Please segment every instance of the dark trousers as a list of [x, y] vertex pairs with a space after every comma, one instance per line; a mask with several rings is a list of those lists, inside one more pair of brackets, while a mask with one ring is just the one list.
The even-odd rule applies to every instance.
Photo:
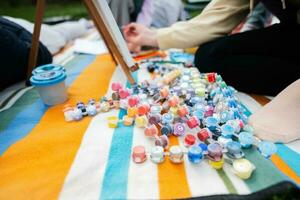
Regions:
[[[19, 25], [4, 18], [0, 17], [0, 59], [1, 63], [0, 86], [0, 90], [1, 90], [15, 83], [25, 80], [27, 71], [28, 64], [29, 54], [31, 48], [31, 44], [32, 34]], [[37, 65], [47, 64], [52, 62], [52, 58], [51, 54], [45, 46], [40, 42], [38, 52]]]
[[195, 66], [202, 72], [216, 72], [220, 74], [227, 84], [231, 85], [237, 89], [244, 92], [268, 95], [276, 95], [291, 83], [300, 78], [300, 25], [289, 25], [277, 24], [270, 27], [258, 30], [250, 31], [224, 37], [207, 43], [200, 46], [195, 55]]

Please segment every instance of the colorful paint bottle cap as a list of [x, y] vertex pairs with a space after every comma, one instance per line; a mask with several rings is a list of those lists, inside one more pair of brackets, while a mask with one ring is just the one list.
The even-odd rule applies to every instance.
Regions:
[[174, 135], [177, 136], [181, 136], [185, 134], [185, 128], [184, 124], [180, 123], [175, 123], [173, 128], [174, 130]]
[[177, 146], [171, 146], [169, 150], [170, 154], [170, 158], [169, 156], [171, 162], [176, 164], [178, 163], [182, 163], [183, 161], [184, 154], [181, 148], [182, 147], [175, 145]]
[[195, 164], [200, 163], [203, 158], [203, 154], [201, 153], [203, 153], [202, 149], [198, 146], [196, 145], [194, 145], [190, 147], [188, 151], [188, 157], [189, 161]]
[[103, 102], [100, 104], [100, 108], [101, 112], [108, 112], [110, 110], [110, 106], [109, 102]]
[[241, 159], [234, 160], [232, 165], [233, 167], [233, 172], [239, 177], [243, 179], [247, 179], [250, 178], [251, 175], [255, 169], [255, 166], [248, 160], [243, 158]]
[[232, 139], [230, 138], [226, 138], [222, 136], [220, 136], [220, 138], [219, 136], [217, 140], [219, 144], [220, 143], [223, 147], [225, 147], [227, 143], [232, 141]]
[[216, 74], [214, 73], [208, 73], [207, 76], [207, 81], [210, 83], [214, 83], [216, 80]]
[[153, 114], [160, 114], [162, 109], [162, 107], [160, 106], [152, 106], [150, 109], [150, 113]]
[[218, 119], [215, 117], [208, 117], [205, 119], [205, 123], [206, 127], [213, 131], [214, 130], [217, 128], [218, 124]]
[[168, 125], [170, 124], [166, 124], [161, 127], [161, 132], [163, 135], [167, 135], [168, 136], [172, 134], [173, 130], [172, 126]]
[[134, 162], [137, 163], [143, 163], [146, 159], [147, 158], [145, 148], [142, 146], [136, 146], [133, 148], [132, 157]]
[[182, 90], [180, 86], [174, 86], [172, 89], [173, 92], [177, 95], [181, 95], [181, 92]]
[[186, 106], [182, 106], [178, 108], [177, 113], [180, 117], [184, 117], [188, 115], [189, 111], [187, 107]]
[[178, 111], [178, 107], [170, 107], [170, 110], [169, 108], [171, 115], [172, 113], [174, 117], [177, 117], [178, 116], [177, 111]]
[[118, 125], [118, 121], [119, 121], [118, 117], [114, 116], [109, 117], [107, 118], [108, 122], [109, 129], [110, 128], [116, 128]]
[[145, 132], [144, 130], [145, 136], [150, 137], [154, 137], [158, 135], [158, 130], [156, 126], [155, 125], [151, 125], [147, 127], [146, 126]]
[[199, 120], [196, 116], [193, 116], [189, 118], [186, 123], [187, 123], [188, 127], [191, 129], [198, 127], [200, 125], [200, 121]]
[[133, 96], [129, 96], [128, 99], [128, 104], [130, 107], [134, 107], [135, 106], [139, 103], [139, 99], [138, 96], [134, 95]]
[[127, 115], [126, 115], [124, 116], [123, 117], [123, 124], [126, 126], [131, 126], [133, 123], [134, 119], [131, 117]]
[[195, 95], [196, 94], [194, 88], [190, 87], [189, 87], [186, 89], [187, 95], [188, 93], [191, 97]]
[[210, 105], [206, 105], [208, 106], [205, 106], [205, 115], [204, 113], [205, 117], [208, 117], [213, 116], [214, 112], [214, 107]]
[[240, 125], [238, 120], [229, 120], [225, 123], [231, 125], [234, 129], [235, 133], [239, 133], [241, 129]]
[[76, 108], [74, 108], [73, 113], [73, 119], [76, 121], [78, 121], [82, 119], [83, 117], [82, 111], [80, 109]]
[[165, 113], [163, 114], [161, 119], [163, 124], [169, 124], [173, 123], [174, 117], [171, 113]]
[[128, 107], [127, 111], [127, 115], [130, 117], [132, 117], [132, 118], [136, 116], [137, 112], [137, 108], [135, 107]]
[[213, 144], [209, 144], [207, 148], [208, 148], [208, 158], [213, 161], [216, 161], [217, 162], [221, 160], [223, 156], [222, 149], [222, 147], [217, 143], [211, 143]]
[[113, 100], [120, 100], [120, 96], [118, 92], [113, 92], [111, 96]]
[[258, 149], [263, 156], [267, 158], [269, 158], [269, 157], [277, 152], [277, 148], [275, 144], [271, 142], [267, 141], [261, 141], [258, 145]]
[[221, 133], [223, 137], [228, 138], [232, 138], [232, 137], [234, 133], [234, 129], [231, 125], [227, 124], [225, 124], [221, 126], [221, 129], [222, 133]]
[[196, 87], [195, 90], [196, 95], [200, 96], [201, 97], [205, 97], [205, 88], [201, 87]]
[[250, 148], [252, 145], [254, 141], [253, 138], [253, 134], [249, 132], [244, 132], [246, 131], [239, 133], [238, 138], [240, 143], [243, 148]]
[[159, 91], [161, 97], [163, 98], [167, 98], [169, 94], [169, 91], [167, 87], [165, 87], [161, 89], [160, 92]]
[[226, 144], [227, 153], [226, 153], [228, 157], [232, 158], [233, 159], [239, 159], [245, 156], [244, 155], [244, 154], [241, 149], [241, 144], [235, 141], [231, 141]]
[[204, 112], [201, 110], [196, 110], [193, 112], [193, 116], [195, 116], [199, 119], [203, 119], [204, 117]]
[[184, 141], [186, 146], [190, 146], [194, 145], [196, 141], [196, 137], [195, 136], [191, 134], [187, 134], [185, 137]]
[[127, 101], [126, 99], [120, 99], [119, 103], [120, 107], [121, 108], [126, 110], [128, 106]]
[[157, 139], [156, 137], [155, 144], [156, 146], [160, 146], [164, 148], [167, 148], [169, 144], [169, 140], [167, 136], [166, 135], [163, 135], [159, 136]]
[[164, 154], [164, 148], [160, 146], [155, 146], [151, 148], [150, 158], [152, 162], [157, 163], [161, 163], [163, 162], [165, 157]]
[[209, 165], [215, 169], [222, 169], [224, 162], [224, 158], [223, 157], [218, 161], [214, 161], [209, 159], [208, 161]]
[[230, 112], [226, 111], [222, 111], [220, 114], [220, 121], [221, 123], [225, 123], [229, 120], [232, 119]]
[[148, 123], [148, 118], [144, 115], [136, 117], [135, 122], [136, 126], [140, 128], [142, 128], [146, 127], [146, 126]]
[[179, 103], [179, 98], [176, 96], [172, 96], [168, 101], [170, 107], [176, 107]]
[[161, 119], [161, 115], [159, 114], [151, 114], [149, 117], [148, 122], [151, 124], [156, 124], [160, 123]]
[[113, 91], [118, 91], [123, 88], [122, 84], [120, 83], [115, 82], [117, 83], [112, 83], [111, 87]]
[[141, 115], [145, 115], [149, 112], [150, 108], [149, 104], [143, 104], [139, 106], [138, 106], [137, 110], [137, 114], [141, 116]]
[[198, 104], [202, 102], [202, 98], [201, 98], [197, 96], [193, 97], [192, 97], [190, 101], [193, 105], [194, 105]]
[[188, 75], [184, 75], [181, 77], [181, 81], [186, 82], [188, 82], [190, 80], [190, 76]]
[[205, 128], [201, 129], [197, 134], [197, 136], [200, 141], [205, 142], [209, 137], [210, 139], [210, 136], [209, 131]]
[[209, 149], [207, 149], [207, 144], [201, 142], [197, 145], [203, 150], [201, 151], [205, 152]]
[[130, 97], [130, 92], [126, 89], [121, 89], [120, 88], [119, 93], [121, 99], [126, 99], [129, 95]]

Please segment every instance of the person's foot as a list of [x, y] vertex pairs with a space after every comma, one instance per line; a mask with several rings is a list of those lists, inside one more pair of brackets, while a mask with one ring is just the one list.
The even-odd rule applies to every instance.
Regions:
[[279, 94], [270, 102], [263, 107], [252, 115], [249, 120], [249, 124], [253, 126], [255, 134], [260, 138], [265, 140], [269, 140], [275, 142], [280, 142], [287, 143], [295, 140], [300, 139], [300, 78]]

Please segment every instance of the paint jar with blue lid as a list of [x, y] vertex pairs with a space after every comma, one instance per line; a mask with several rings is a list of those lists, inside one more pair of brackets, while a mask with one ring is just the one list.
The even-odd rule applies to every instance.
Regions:
[[31, 84], [36, 87], [42, 100], [45, 104], [50, 106], [60, 104], [64, 102], [68, 99], [67, 90], [65, 85], [66, 73], [64, 68], [60, 66], [56, 65], [44, 65], [39, 67], [34, 70], [31, 78], [30, 79]]

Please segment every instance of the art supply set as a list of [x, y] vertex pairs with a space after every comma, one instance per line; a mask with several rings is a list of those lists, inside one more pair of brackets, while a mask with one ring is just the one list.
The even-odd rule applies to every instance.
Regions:
[[[90, 100], [86, 105], [80, 102], [73, 108], [67, 105], [64, 111], [66, 121], [76, 121], [85, 116], [93, 116], [100, 112], [107, 112], [111, 109], [123, 109], [128, 112], [121, 120], [116, 116], [107, 117], [107, 123], [110, 128], [118, 128], [121, 123], [126, 126], [130, 126], [134, 125], [140, 128], [144, 129], [144, 135], [153, 141], [153, 148], [147, 149], [141, 145], [135, 146], [132, 150], [132, 160], [136, 163], [143, 163], [148, 159], [157, 164], [163, 164], [165, 157], [169, 157], [168, 161], [177, 164], [183, 163], [185, 156], [192, 164], [198, 164], [204, 160], [207, 160], [210, 166], [216, 169], [221, 169], [225, 163], [229, 164], [236, 175], [243, 179], [249, 178], [256, 167], [244, 156], [243, 149], [256, 147], [262, 155], [267, 158], [276, 152], [276, 147], [273, 143], [266, 141], [261, 141], [253, 135], [253, 129], [247, 123], [247, 117], [245, 114], [245, 109], [236, 96], [234, 88], [226, 85], [221, 76], [215, 73], [202, 74], [194, 67], [188, 68], [181, 66], [180, 68], [172, 67], [166, 70], [153, 80], [147, 80], [128, 88], [117, 82], [111, 85], [112, 93], [111, 97], [103, 97], [98, 103], [94, 100]], [[182, 138], [182, 145], [169, 146], [169, 137], [177, 137]]]

